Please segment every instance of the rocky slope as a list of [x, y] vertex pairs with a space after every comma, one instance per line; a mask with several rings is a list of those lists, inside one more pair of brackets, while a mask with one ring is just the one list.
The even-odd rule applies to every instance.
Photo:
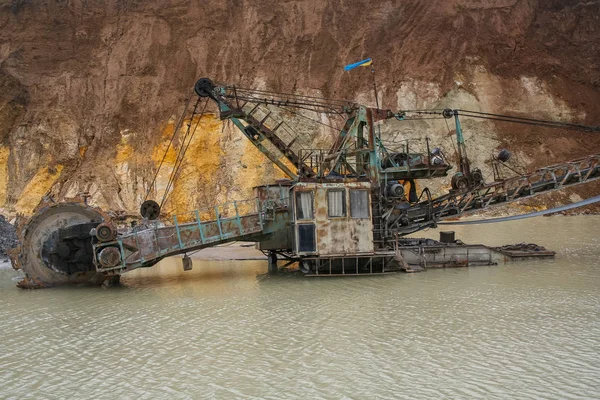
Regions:
[[[59, 198], [89, 191], [92, 203], [102, 207], [135, 212], [145, 194], [195, 79], [204, 76], [239, 86], [297, 92], [374, 103], [368, 68], [343, 73], [343, 65], [369, 56], [375, 60], [381, 103], [389, 109], [449, 107], [526, 115], [600, 125], [600, 1], [549, 0], [404, 0], [374, 2], [365, 0], [295, 1], [76, 0], [62, 1], [0, 0], [0, 206], [5, 214], [29, 213], [45, 193]], [[280, 174], [237, 131], [208, 114], [191, 147], [168, 207], [175, 212], [209, 205], [228, 199], [249, 197], [251, 186], [267, 182]], [[464, 123], [474, 162], [484, 165], [492, 150], [507, 145], [529, 168], [600, 151], [600, 140], [589, 134], [470, 121]], [[391, 124], [384, 129], [386, 136], [401, 128], [404, 135], [431, 136], [447, 149], [452, 147], [445, 123], [423, 122], [406, 125]], [[157, 186], [160, 196], [174, 162], [174, 153], [169, 155]], [[584, 196], [600, 189], [594, 186], [564, 196]], [[319, 141], [324, 132], [317, 128], [310, 139]], [[298, 128], [310, 132], [310, 124]]]

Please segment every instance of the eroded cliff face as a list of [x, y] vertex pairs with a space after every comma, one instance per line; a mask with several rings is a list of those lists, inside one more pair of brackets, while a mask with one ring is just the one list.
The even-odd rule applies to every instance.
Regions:
[[[0, 205], [4, 213], [29, 213], [46, 192], [58, 199], [89, 191], [91, 202], [104, 208], [136, 212], [149, 187], [194, 82], [204, 76], [238, 86], [350, 99], [374, 105], [369, 69], [342, 72], [343, 65], [369, 56], [375, 60], [381, 105], [391, 109], [451, 107], [532, 116], [598, 125], [600, 120], [600, 3], [596, 1], [547, 0], [413, 0], [372, 2], [364, 0], [334, 1], [194, 1], [172, 0], [150, 1], [0, 1]], [[208, 206], [230, 199], [251, 197], [251, 187], [283, 176], [236, 129], [217, 120], [211, 108], [201, 122], [201, 133], [195, 136], [167, 206], [171, 212]], [[530, 168], [600, 151], [600, 140], [589, 134], [548, 130], [465, 120], [465, 130], [473, 162], [487, 168], [485, 163], [493, 149], [507, 145]], [[401, 137], [428, 135], [448, 150], [453, 147], [444, 122], [390, 123], [382, 131], [389, 136], [402, 129]], [[320, 127], [298, 121], [298, 130], [314, 143], [327, 143], [329, 134]], [[167, 155], [152, 196], [161, 197], [176, 156], [173, 149]], [[437, 182], [438, 190], [448, 182]], [[175, 149], [182, 144], [176, 136]]]

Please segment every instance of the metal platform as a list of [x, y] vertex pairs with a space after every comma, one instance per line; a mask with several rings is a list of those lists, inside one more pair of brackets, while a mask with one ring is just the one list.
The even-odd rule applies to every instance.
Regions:
[[417, 239], [414, 245], [400, 246], [394, 251], [349, 255], [334, 255], [303, 259], [305, 276], [335, 276], [374, 275], [398, 272], [422, 272], [429, 269], [448, 268], [459, 268], [496, 265], [514, 261], [533, 259], [553, 259], [556, 253], [534, 244], [520, 244], [497, 247], [492, 247], [479, 244], [465, 244], [459, 241], [455, 243], [443, 243], [429, 239]]

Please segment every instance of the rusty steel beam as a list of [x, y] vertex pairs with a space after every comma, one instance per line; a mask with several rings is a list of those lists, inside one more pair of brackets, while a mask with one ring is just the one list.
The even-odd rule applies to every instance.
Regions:
[[[600, 178], [600, 155], [592, 155], [565, 163], [543, 168], [528, 174], [459, 192], [453, 192], [430, 201], [424, 201], [410, 208], [408, 213], [409, 223], [390, 230], [386, 235], [397, 234], [407, 234], [434, 224], [438, 221], [465, 215], [486, 208], [497, 205], [525, 199], [542, 194], [589, 182]], [[433, 207], [433, 215], [428, 215], [428, 210]]]
[[230, 215], [224, 216], [219, 211], [219, 206], [214, 209], [215, 218], [208, 220], [201, 220], [199, 211], [190, 212], [186, 223], [181, 223], [177, 216], [173, 216], [173, 225], [161, 226], [154, 224], [119, 236], [116, 240], [94, 244], [94, 263], [96, 271], [108, 274], [120, 274], [137, 268], [150, 266], [167, 257], [201, 249], [232, 241], [242, 240], [255, 241], [273, 232], [265, 229], [269, 212], [287, 214], [287, 207], [279, 205], [271, 210], [262, 210], [257, 199], [246, 201], [256, 205], [250, 210], [241, 215], [238, 205], [245, 202], [226, 203], [232, 206], [233, 211]]

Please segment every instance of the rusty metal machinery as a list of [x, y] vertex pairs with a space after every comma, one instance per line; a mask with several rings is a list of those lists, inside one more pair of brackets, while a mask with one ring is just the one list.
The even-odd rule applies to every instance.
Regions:
[[95, 208], [88, 206], [82, 201], [75, 200], [61, 203], [42, 203], [36, 209], [33, 216], [24, 224], [18, 228], [19, 246], [11, 251], [10, 256], [14, 268], [23, 270], [27, 277], [18, 284], [23, 288], [38, 288], [62, 284], [73, 283], [77, 284], [82, 283], [99, 284], [103, 282], [105, 278], [102, 273], [98, 272], [91, 261], [93, 257], [92, 239], [90, 232], [108, 218], [106, 214]]
[[434, 199], [420, 202], [401, 213], [394, 219], [388, 220], [389, 224], [386, 228], [389, 236], [398, 233], [405, 235], [429, 227], [434, 227], [438, 221], [459, 216], [464, 216], [470, 213], [494, 206], [528, 198], [541, 194], [589, 182], [600, 178], [600, 155], [592, 155], [565, 163], [542, 168], [531, 173], [461, 191], [452, 192]]
[[[176, 166], [161, 202], [146, 198], [139, 210], [143, 218], [135, 227], [119, 226], [110, 215], [77, 200], [60, 203], [42, 203], [19, 229], [20, 246], [11, 252], [13, 267], [24, 270], [26, 277], [19, 285], [27, 289], [70, 283], [90, 283], [115, 282], [122, 273], [138, 268], [151, 266], [164, 258], [236, 240], [257, 241], [274, 264], [278, 255], [292, 261], [300, 261], [301, 270], [309, 272], [322, 265], [345, 268], [344, 260], [350, 258], [370, 271], [374, 270], [374, 260], [380, 260], [382, 272], [390, 264], [401, 265], [389, 251], [398, 249], [399, 237], [436, 225], [440, 221], [478, 210], [600, 179], [600, 155], [594, 155], [491, 183], [486, 184], [479, 169], [470, 165], [459, 117], [482, 118], [550, 127], [588, 131], [600, 131], [598, 127], [458, 110], [393, 111], [367, 107], [352, 102], [239, 88], [217, 84], [203, 77], [195, 85], [196, 102], [189, 101], [177, 127], [185, 121], [198, 121], [194, 129], [190, 122], [183, 143], [191, 141], [202, 114], [211, 100], [218, 108], [221, 119], [231, 121], [249, 141], [288, 176], [290, 180], [256, 188], [254, 199], [226, 203], [206, 210], [196, 210], [164, 220], [161, 210], [188, 146], [177, 157]], [[388, 144], [378, 132], [378, 124], [390, 119], [402, 121], [410, 119], [412, 115], [454, 119], [457, 139], [457, 170], [452, 177], [452, 191], [435, 198], [426, 187], [418, 196], [415, 181], [443, 177], [453, 168], [441, 149], [434, 147], [426, 137], [419, 150], [412, 140]], [[330, 147], [325, 149], [308, 149], [284, 118], [291, 110], [322, 114], [341, 121], [338, 133]], [[363, 232], [363, 236], [350, 238], [360, 242], [355, 253], [341, 255], [334, 253], [318, 253], [316, 217], [327, 220], [319, 232], [325, 232], [337, 223], [337, 232]], [[316, 201], [340, 200], [340, 207], [314, 206]], [[505, 163], [511, 155], [507, 151], [497, 156], [498, 163]], [[184, 269], [191, 269], [191, 260], [185, 256]], [[357, 204], [369, 209], [354, 209]], [[274, 112], [273, 108], [282, 109], [283, 113]]]

